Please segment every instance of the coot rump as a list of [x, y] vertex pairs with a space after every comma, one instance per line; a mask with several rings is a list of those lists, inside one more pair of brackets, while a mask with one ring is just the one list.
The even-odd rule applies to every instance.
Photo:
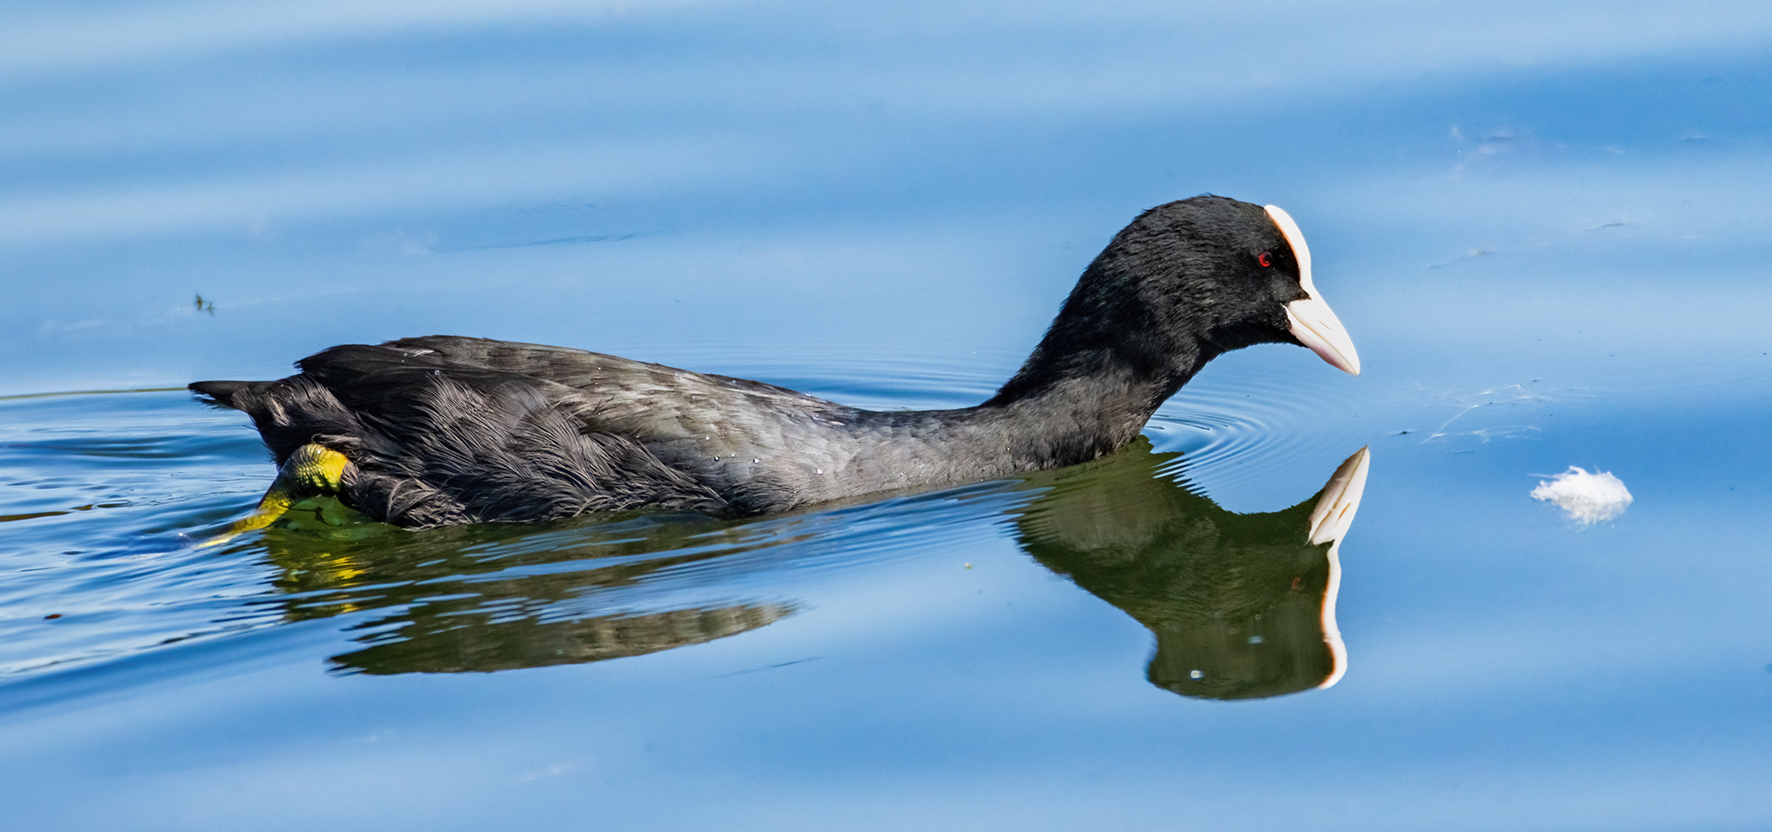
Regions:
[[1281, 210], [1205, 195], [1149, 209], [1118, 234], [1086, 270], [1032, 356], [993, 398], [975, 407], [958, 410], [879, 412], [856, 409], [755, 381], [691, 372], [568, 348], [445, 336], [333, 347], [299, 362], [300, 374], [270, 382], [205, 381], [189, 387], [209, 402], [249, 413], [281, 471], [257, 511], [231, 528], [236, 532], [268, 525], [296, 499], [329, 492], [374, 519], [409, 527], [495, 521], [545, 521], [590, 512], [660, 509], [733, 516], [764, 514], [882, 491], [975, 481], [1083, 462], [1113, 451], [1136, 436], [1153, 412], [1214, 356], [1264, 341], [1301, 344], [1350, 374], [1360, 372], [1354, 345], [1312, 284], [1309, 252], [1295, 223]]

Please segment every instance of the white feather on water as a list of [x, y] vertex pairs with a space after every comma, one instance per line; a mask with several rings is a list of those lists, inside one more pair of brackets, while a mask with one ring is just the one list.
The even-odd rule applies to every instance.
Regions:
[[1572, 519], [1586, 525], [1612, 520], [1621, 515], [1634, 499], [1620, 479], [1608, 472], [1591, 473], [1579, 467], [1571, 466], [1567, 472], [1557, 475], [1549, 481], [1543, 481], [1530, 493], [1533, 498], [1554, 503]]

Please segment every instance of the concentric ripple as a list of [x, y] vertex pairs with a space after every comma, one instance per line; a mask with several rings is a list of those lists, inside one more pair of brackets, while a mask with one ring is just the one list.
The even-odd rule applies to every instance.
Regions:
[[1340, 374], [1320, 372], [1320, 365], [1274, 369], [1252, 366], [1256, 362], [1240, 362], [1234, 372], [1214, 372], [1220, 368], [1209, 368], [1160, 409], [1145, 430], [1158, 450], [1184, 453], [1173, 472], [1180, 478], [1212, 491], [1275, 479], [1285, 480], [1298, 473], [1301, 460], [1315, 461], [1302, 470], [1314, 470], [1336, 452], [1344, 456], [1359, 446], [1357, 437], [1338, 438], [1359, 415], [1357, 393]]

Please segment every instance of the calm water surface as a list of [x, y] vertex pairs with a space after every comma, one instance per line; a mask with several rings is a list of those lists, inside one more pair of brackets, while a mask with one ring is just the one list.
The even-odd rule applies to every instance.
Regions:
[[[1772, 344], [1772, 16], [1758, 4], [1132, 4], [1109, 10], [1034, 4], [406, 3], [23, 3], [0, 13], [0, 825], [0, 829], [994, 828], [1746, 830], [1772, 827]], [[556, 343], [772, 382], [863, 407], [958, 407], [982, 401], [1013, 371], [1089, 258], [1139, 209], [1205, 191], [1286, 206], [1311, 240], [1319, 285], [1353, 333], [1367, 372], [1350, 379], [1296, 347], [1264, 346], [1220, 359], [1163, 409], [1133, 448], [1079, 469], [742, 522], [657, 514], [405, 533], [317, 501], [277, 526], [209, 548], [194, 544], [250, 508], [274, 474], [244, 416], [197, 407], [178, 387], [196, 378], [273, 378], [323, 346], [438, 332]], [[1586, 527], [1529, 494], [1570, 465], [1616, 474], [1635, 499], [1617, 519]], [[1308, 539], [1320, 491], [1361, 447], [1371, 458], [1356, 518], [1334, 546]]]

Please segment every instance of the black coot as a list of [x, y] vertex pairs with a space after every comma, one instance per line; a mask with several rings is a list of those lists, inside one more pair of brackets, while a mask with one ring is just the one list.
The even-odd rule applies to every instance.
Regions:
[[249, 413], [281, 470], [255, 516], [235, 524], [234, 531], [266, 526], [296, 498], [328, 492], [375, 519], [410, 527], [494, 521], [544, 521], [590, 512], [664, 508], [727, 516], [756, 515], [884, 491], [985, 480], [1096, 459], [1133, 439], [1156, 409], [1215, 356], [1264, 341], [1301, 344], [1350, 374], [1360, 370], [1353, 344], [1312, 283], [1309, 253], [1301, 233], [1285, 211], [1206, 195], [1150, 209], [1120, 231], [1085, 271], [1045, 336], [1019, 371], [988, 402], [959, 410], [879, 412], [856, 409], [759, 382], [702, 374], [574, 349], [450, 336], [333, 347], [299, 362], [300, 374], [272, 382], [195, 382], [189, 388], [211, 403]]

